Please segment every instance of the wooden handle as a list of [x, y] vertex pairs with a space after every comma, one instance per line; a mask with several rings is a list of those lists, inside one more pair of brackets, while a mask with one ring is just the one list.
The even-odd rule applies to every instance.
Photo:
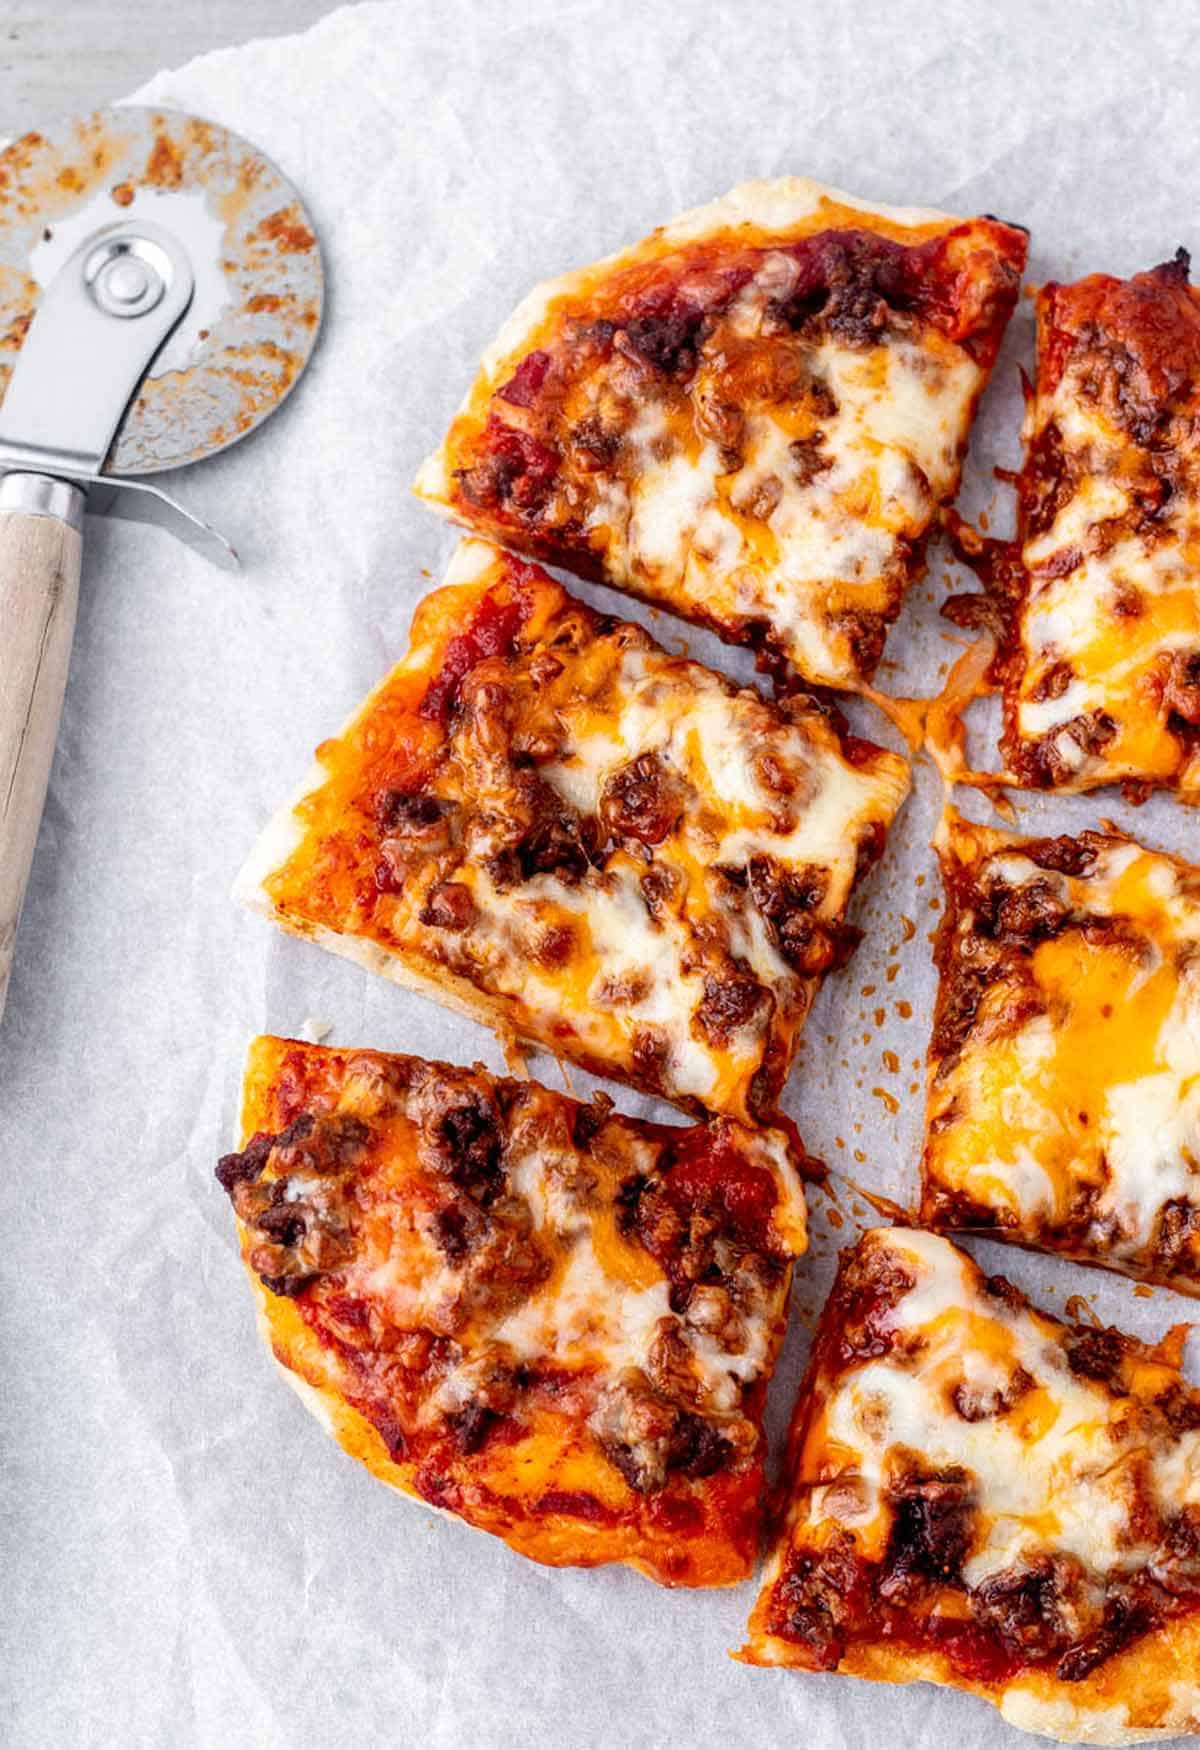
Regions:
[[[0, 1013], [2, 1017], [11, 969], [18, 921], [34, 851], [56, 741], [76, 615], [81, 557], [82, 494], [75, 487], [29, 475], [10, 475], [0, 482]], [[7, 506], [37, 506], [36, 512]]]

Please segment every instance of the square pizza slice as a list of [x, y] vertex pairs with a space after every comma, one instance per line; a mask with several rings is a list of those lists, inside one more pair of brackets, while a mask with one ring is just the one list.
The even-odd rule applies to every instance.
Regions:
[[1026, 416], [1026, 459], [1019, 483], [1019, 564], [993, 570], [992, 608], [1001, 640], [995, 672], [1004, 692], [1003, 760], [1011, 780], [1027, 787], [1077, 792], [1116, 782], [1173, 788], [1186, 802], [1200, 802], [1200, 566], [1200, 293], [1188, 282], [1188, 259], [1182, 250], [1175, 260], [1126, 280], [1096, 274], [1072, 284], [1048, 284], [1038, 293], [1038, 377]]
[[679, 1128], [620, 1117], [602, 1095], [585, 1105], [534, 1084], [412, 1058], [263, 1037], [252, 1042], [246, 1071], [240, 1151], [221, 1160], [216, 1175], [232, 1200], [264, 1335], [291, 1385], [348, 1452], [395, 1489], [499, 1536], [519, 1552], [552, 1566], [625, 1562], [666, 1585], [715, 1586], [744, 1579], [756, 1562], [763, 1488], [762, 1404], [785, 1324], [792, 1260], [806, 1248], [803, 1155], [792, 1131], [746, 1129], [725, 1118]]
[[819, 684], [860, 689], [873, 673], [905, 590], [922, 569], [924, 540], [939, 508], [955, 496], [970, 425], [1016, 299], [1028, 241], [1025, 232], [991, 218], [957, 218], [928, 210], [875, 207], [802, 178], [751, 183], [676, 219], [621, 253], [537, 287], [501, 330], [442, 445], [417, 476], [416, 491], [436, 509], [476, 532], [671, 608]]
[[937, 946], [940, 980], [931, 1044], [921, 1220], [934, 1227], [972, 1229], [1200, 1294], [1200, 869], [1108, 832], [1037, 840], [975, 825], [949, 812], [936, 837], [947, 899]]
[[971, 1259], [940, 1236], [906, 1229], [876, 1229], [844, 1254], [792, 1421], [788, 1510], [739, 1657], [752, 1664], [826, 1671], [890, 1682], [928, 1681], [980, 1695], [1016, 1726], [1069, 1742], [1124, 1743], [1200, 1730], [1200, 1394], [1183, 1380], [1178, 1364], [1184, 1326], [1153, 1349], [1115, 1330], [1064, 1323], [1041, 1313], [1001, 1277], [986, 1278]]
[[240, 880], [238, 894], [289, 929], [569, 1059], [690, 1107], [750, 1120], [771, 1110], [792, 1062], [798, 1032], [823, 973], [843, 959], [856, 938], [843, 919], [856, 877], [878, 854], [909, 780], [902, 758], [840, 733], [834, 719], [806, 697], [774, 706], [695, 663], [666, 653], [641, 627], [601, 616], [570, 596], [542, 570], [478, 540], [461, 544], [446, 583], [417, 608], [409, 651], [334, 740], [322, 745], [314, 772], [268, 830]]

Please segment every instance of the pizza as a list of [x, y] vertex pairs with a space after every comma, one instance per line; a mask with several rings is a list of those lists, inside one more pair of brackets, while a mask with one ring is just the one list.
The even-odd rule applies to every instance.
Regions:
[[771, 1111], [791, 1064], [799, 1029], [823, 974], [843, 961], [857, 937], [844, 915], [856, 878], [878, 855], [909, 780], [902, 758], [840, 732], [836, 720], [804, 695], [774, 706], [695, 663], [666, 653], [641, 627], [598, 615], [536, 567], [479, 540], [461, 544], [443, 587], [418, 606], [407, 653], [335, 739], [323, 745], [311, 776], [268, 829], [237, 885], [240, 895], [284, 926], [518, 1037], [691, 1109], [751, 1120]]
[[932, 1035], [921, 1220], [932, 1227], [973, 1229], [1200, 1294], [1200, 869], [1114, 834], [1086, 831], [1076, 837], [1030, 838], [973, 825], [950, 811], [935, 838], [947, 897], [937, 944], [940, 981]]
[[231, 1198], [264, 1335], [290, 1383], [348, 1452], [394, 1488], [501, 1538], [519, 1552], [552, 1566], [625, 1562], [665, 1585], [715, 1586], [745, 1578], [757, 1557], [763, 1490], [762, 1404], [785, 1322], [792, 1261], [806, 1246], [803, 1154], [793, 1132], [745, 1128], [725, 1117], [677, 1128], [618, 1116], [603, 1095], [585, 1105], [534, 1084], [419, 1059], [260, 1037], [250, 1045], [239, 1151], [220, 1160], [216, 1176]]
[[432, 507], [479, 534], [660, 604], [760, 653], [761, 660], [830, 687], [862, 688], [874, 672], [906, 588], [923, 569], [923, 543], [939, 508], [955, 496], [970, 424], [1017, 296], [1028, 241], [1024, 230], [994, 220], [872, 206], [802, 178], [750, 183], [661, 227], [625, 251], [536, 288], [500, 332], [438, 451], [422, 467], [414, 489]]
[[[985, 565], [986, 618], [1000, 639], [992, 676], [1003, 692], [1002, 754], [1005, 780], [1030, 788], [1081, 791], [1116, 782], [1172, 788], [1184, 802], [1200, 802], [1200, 578], [1195, 559], [1200, 519], [1200, 294], [1188, 283], [1188, 255], [1181, 250], [1174, 260], [1127, 280], [1097, 274], [1071, 284], [1048, 283], [1038, 294], [1038, 367], [1025, 421], [1026, 458], [1019, 482], [1019, 550], [1015, 561]], [[954, 617], [978, 616], [977, 598], [965, 597], [950, 608]]]
[[790, 1502], [739, 1657], [750, 1664], [789, 1666], [895, 1682], [924, 1680], [965, 1690], [991, 1701], [1011, 1724], [1067, 1741], [1119, 1743], [1200, 1729], [1200, 1393], [1186, 1385], [1177, 1367], [1183, 1327], [1154, 1349], [1114, 1330], [1064, 1323], [1040, 1313], [1002, 1277], [989, 1277], [944, 1238], [916, 1230], [876, 1229], [843, 1255], [790, 1432]]

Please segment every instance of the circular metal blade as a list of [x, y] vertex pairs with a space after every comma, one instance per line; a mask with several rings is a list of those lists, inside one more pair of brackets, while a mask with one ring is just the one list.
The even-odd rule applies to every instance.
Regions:
[[103, 468], [106, 474], [140, 475], [172, 468], [219, 451], [254, 429], [283, 401], [302, 373], [317, 338], [322, 313], [323, 273], [317, 234], [295, 190], [271, 162], [246, 141], [217, 125], [179, 112], [122, 106], [25, 136], [0, 152], [0, 398], [43, 290], [83, 238], [118, 219], [142, 218], [170, 229], [188, 252], [197, 284], [191, 307], [162, 349], [126, 412]]

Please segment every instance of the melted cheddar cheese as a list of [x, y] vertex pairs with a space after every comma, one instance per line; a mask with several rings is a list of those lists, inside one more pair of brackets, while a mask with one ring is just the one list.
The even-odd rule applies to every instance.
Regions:
[[971, 825], [950, 812], [936, 837], [948, 900], [939, 946], [942, 983], [931, 1051], [922, 1215], [933, 1226], [975, 1228], [1200, 1293], [1200, 871], [1127, 840], [1088, 832], [1079, 840], [1032, 841]]
[[1015, 782], [1078, 791], [1121, 780], [1174, 787], [1186, 801], [1200, 800], [1200, 499], [1196, 479], [1196, 423], [1200, 405], [1200, 299], [1187, 281], [1186, 257], [1125, 282], [1098, 275], [1071, 285], [1047, 285], [1038, 296], [1039, 372], [1026, 420], [1027, 459], [1021, 485], [1023, 596], [1016, 607], [1002, 664], [1006, 702], [1003, 750]]
[[1182, 1383], [1173, 1341], [1151, 1350], [1115, 1331], [1065, 1325], [1038, 1312], [1001, 1278], [985, 1279], [971, 1259], [938, 1236], [913, 1230], [880, 1228], [844, 1255], [792, 1423], [790, 1503], [740, 1655], [750, 1663], [791, 1665], [901, 1681], [924, 1678], [974, 1691], [992, 1701], [1013, 1721], [1058, 1736], [1118, 1742], [1139, 1728], [1194, 1730], [1200, 1719], [1195, 1647], [1200, 1646], [1200, 1396]]
[[909, 781], [903, 760], [862, 742], [842, 743], [830, 718], [802, 698], [778, 709], [694, 663], [669, 656], [638, 627], [602, 621], [542, 573], [483, 542], [463, 542], [442, 590], [418, 609], [410, 652], [320, 756], [318, 771], [269, 828], [238, 884], [241, 896], [285, 925], [403, 982], [413, 982], [553, 1051], [691, 1106], [747, 1118], [769, 1110], [789, 1069], [799, 1029], [823, 971], [845, 954], [844, 914], [858, 871], [876, 856]]
[[857, 686], [872, 674], [937, 508], [955, 495], [970, 423], [1014, 303], [1025, 252], [1025, 234], [989, 219], [960, 220], [928, 211], [875, 209], [800, 178], [750, 184], [671, 223], [625, 252], [539, 287], [504, 327], [441, 447], [420, 471], [415, 490], [438, 510], [473, 529], [664, 604], [736, 642], [751, 642], [824, 685]]
[[665, 1584], [722, 1585], [748, 1574], [755, 1558], [763, 1488], [762, 1402], [783, 1329], [792, 1262], [807, 1242], [800, 1150], [779, 1130], [748, 1131], [724, 1119], [682, 1129], [619, 1118], [604, 1100], [587, 1107], [536, 1086], [413, 1059], [258, 1038], [247, 1063], [240, 1151], [221, 1160], [217, 1174], [237, 1213], [243, 1253], [277, 1360], [345, 1447], [385, 1480], [553, 1565], [625, 1560]]

